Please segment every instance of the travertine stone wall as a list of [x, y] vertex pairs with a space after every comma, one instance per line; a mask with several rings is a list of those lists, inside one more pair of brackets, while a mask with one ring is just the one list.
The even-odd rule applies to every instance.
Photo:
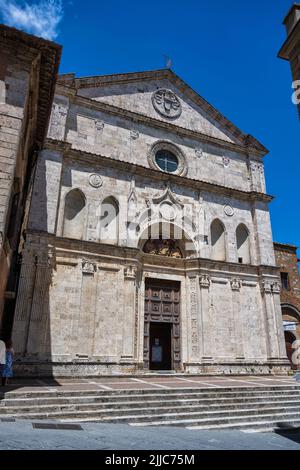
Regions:
[[[223, 119], [214, 118], [171, 83], [151, 81], [125, 85], [89, 86], [76, 89], [60, 86], [54, 102], [49, 129], [49, 139], [39, 156], [33, 192], [28, 231], [22, 268], [14, 329], [14, 340], [20, 372], [61, 375], [93, 375], [140, 372], [144, 370], [144, 310], [145, 280], [151, 278], [180, 282], [180, 370], [189, 373], [279, 373], [287, 371], [279, 296], [278, 271], [275, 265], [273, 243], [264, 176], [262, 153], [245, 150], [238, 132], [230, 132]], [[150, 228], [160, 225], [163, 232], [169, 219], [173, 228], [184, 228], [184, 240], [190, 242], [182, 260], [143, 253], [143, 238]], [[181, 102], [181, 113], [175, 125], [219, 140], [215, 143], [184, 135], [171, 122], [164, 128], [149, 123], [148, 116], [161, 122], [169, 122], [153, 108], [152, 92], [163, 87], [170, 88]], [[183, 169], [176, 180], [154, 169], [151, 153], [153, 146], [166, 142], [174, 148]], [[101, 229], [102, 203], [113, 198], [118, 209], [116, 239], [111, 244], [103, 242]], [[72, 238], [65, 237], [66, 204], [71, 190], [75, 190], [84, 207], [78, 218], [70, 216]], [[213, 260], [211, 226], [217, 218], [224, 228], [224, 261]], [[236, 231], [241, 224], [246, 227], [249, 239], [250, 263], [244, 265], [238, 258]], [[127, 111], [144, 114], [144, 121], [131, 119]], [[95, 107], [95, 103], [107, 104], [107, 111]], [[176, 208], [175, 215], [168, 219], [171, 206]]]

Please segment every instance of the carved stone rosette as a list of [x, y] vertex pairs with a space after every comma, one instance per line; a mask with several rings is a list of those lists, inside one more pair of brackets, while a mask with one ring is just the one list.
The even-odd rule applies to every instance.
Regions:
[[241, 280], [237, 278], [233, 278], [233, 280], [232, 278], [230, 282], [231, 286], [231, 289], [234, 291], [240, 291], [240, 290], [242, 286], [242, 282]]
[[97, 267], [96, 263], [92, 262], [93, 261], [83, 259], [82, 262], [82, 273], [85, 274], [89, 274], [94, 275], [97, 269]]
[[200, 287], [204, 288], [208, 288], [210, 287], [211, 279], [210, 281], [210, 276], [205, 274], [206, 275], [200, 275], [199, 281]]

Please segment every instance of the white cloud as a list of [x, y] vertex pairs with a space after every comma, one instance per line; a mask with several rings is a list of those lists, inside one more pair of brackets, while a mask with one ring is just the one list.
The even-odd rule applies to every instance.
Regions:
[[34, 3], [30, 1], [30, 4], [25, 1], [18, 2], [15, 0], [0, 0], [0, 12], [3, 19], [6, 24], [47, 39], [54, 40], [58, 34], [58, 26], [63, 16], [62, 0], [41, 0]]

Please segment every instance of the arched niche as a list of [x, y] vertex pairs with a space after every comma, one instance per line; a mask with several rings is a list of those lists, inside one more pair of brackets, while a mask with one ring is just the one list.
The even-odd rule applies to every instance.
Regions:
[[211, 244], [211, 257], [213, 260], [226, 261], [226, 252], [225, 233], [225, 229], [223, 223], [219, 219], [215, 219], [212, 223], [210, 228]]
[[237, 227], [236, 232], [236, 236], [237, 254], [238, 262], [242, 264], [250, 264], [251, 262], [250, 247], [250, 241], [249, 232], [247, 228], [244, 224], [241, 224]]
[[73, 189], [66, 194], [64, 211], [63, 228], [63, 236], [69, 238], [81, 240], [84, 238], [85, 227], [86, 221], [86, 200], [84, 195], [80, 189]]
[[118, 244], [119, 238], [119, 206], [117, 200], [111, 196], [104, 199], [101, 204], [100, 216], [99, 225], [99, 234], [100, 242], [114, 245]]

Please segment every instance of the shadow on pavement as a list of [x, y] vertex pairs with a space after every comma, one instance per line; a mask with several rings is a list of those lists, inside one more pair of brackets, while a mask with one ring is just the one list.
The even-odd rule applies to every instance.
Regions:
[[[283, 437], [293, 441], [299, 444], [300, 444], [300, 427], [294, 427], [291, 425], [285, 424], [281, 423], [281, 426], [284, 426], [284, 429], [276, 429], [274, 432], [279, 435]], [[278, 426], [280, 427], [279, 423]]]

